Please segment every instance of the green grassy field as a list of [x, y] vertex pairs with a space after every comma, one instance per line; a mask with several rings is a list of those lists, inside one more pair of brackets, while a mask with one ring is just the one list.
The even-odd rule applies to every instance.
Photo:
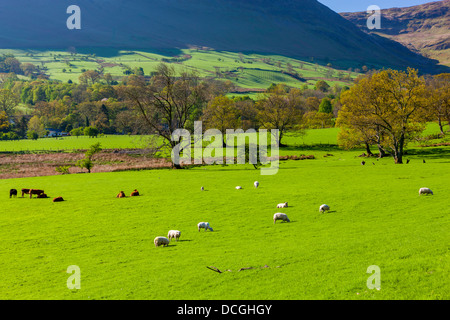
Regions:
[[[146, 76], [152, 73], [161, 61], [171, 61], [177, 70], [196, 70], [201, 77], [216, 78], [232, 81], [236, 85], [245, 89], [266, 89], [273, 83], [282, 82], [293, 87], [300, 87], [306, 84], [312, 88], [319, 79], [327, 79], [328, 84], [349, 85], [358, 73], [344, 71], [343, 74], [350, 74], [351, 81], [338, 80], [338, 70], [333, 69], [309, 62], [276, 55], [238, 54], [240, 53], [190, 49], [184, 49], [177, 53], [171, 52], [131, 51], [107, 49], [101, 50], [84, 49], [80, 48], [75, 55], [63, 50], [46, 50], [30, 49], [26, 50], [10, 49], [0, 49], [0, 54], [12, 53], [21, 63], [31, 63], [42, 68], [47, 68], [46, 72], [52, 80], [58, 80], [64, 82], [71, 80], [76, 83], [83, 70], [96, 70], [102, 66], [105, 73], [109, 73], [117, 79], [124, 76], [124, 70], [142, 67]], [[286, 71], [289, 62], [292, 67], [292, 71], [299, 73], [307, 82], [300, 81], [281, 71]], [[216, 73], [217, 69], [221, 73], [220, 77]], [[174, 61], [179, 57], [183, 61]]]
[[[362, 166], [349, 153], [347, 158], [333, 157], [314, 160], [281, 162], [279, 173], [273, 176], [262, 176], [248, 165], [223, 167], [215, 166], [183, 170], [158, 170], [134, 172], [87, 174], [5, 180], [1, 182], [0, 193], [5, 197], [0, 218], [1, 237], [0, 246], [0, 299], [336, 299], [449, 299], [448, 266], [449, 213], [448, 206], [450, 160], [437, 159], [423, 164], [417, 161], [402, 167], [383, 160], [374, 166]], [[21, 187], [43, 188], [51, 197], [63, 196], [67, 201], [55, 204], [49, 199], [7, 198], [8, 189]], [[166, 236], [170, 228], [182, 231], [181, 241], [164, 248], [154, 248], [153, 237]], [[381, 269], [381, 291], [366, 288], [367, 267], [377, 264]], [[69, 276], [66, 272], [69, 265], [78, 265], [81, 271], [81, 290], [69, 290], [65, 284]], [[282, 211], [289, 215], [291, 223], [272, 223], [273, 213]], [[115, 195], [123, 189], [128, 195], [136, 187], [143, 196], [136, 198], [116, 199]], [[196, 226], [199, 221], [209, 221], [215, 232], [198, 232]], [[435, 192], [434, 196], [418, 196], [419, 187], [429, 187]], [[331, 212], [319, 215], [318, 208], [323, 202], [331, 205]], [[289, 201], [290, 208], [276, 210], [276, 203]], [[208, 270], [206, 266], [214, 266], [222, 270], [233, 270], [221, 274]], [[252, 186], [255, 180], [261, 182], [258, 190]], [[236, 185], [244, 186], [242, 190], [235, 190]], [[237, 272], [244, 267], [255, 268]]]
[[[361, 166], [360, 150], [344, 151], [325, 144], [337, 134], [335, 129], [313, 130], [303, 137], [286, 137], [294, 146], [281, 150], [280, 154], [315, 154], [316, 160], [281, 161], [278, 174], [264, 177], [250, 165], [207, 166], [181, 170], [160, 169], [156, 170], [68, 175], [1, 180], [0, 193], [4, 199], [0, 217], [0, 299], [222, 299], [226, 300], [339, 299], [448, 299], [450, 295], [448, 242], [449, 238], [450, 147], [425, 148], [413, 147], [409, 149], [410, 165], [395, 165], [390, 157]], [[61, 196], [67, 201], [55, 204], [50, 199], [8, 198], [10, 188], [43, 188], [50, 197]], [[153, 238], [166, 235], [171, 228], [181, 230], [181, 241], [172, 243], [167, 247], [154, 248]], [[367, 289], [367, 267], [378, 265], [381, 271], [381, 290]], [[67, 289], [68, 269], [71, 265], [79, 265], [81, 272], [81, 289]], [[143, 196], [118, 200], [115, 196], [121, 189], [128, 195], [136, 187]], [[272, 217], [275, 212], [285, 212], [292, 223], [273, 223]], [[196, 226], [199, 221], [209, 221], [215, 232], [198, 232]], [[434, 192], [434, 196], [418, 196], [418, 189], [429, 186]], [[323, 202], [331, 206], [331, 212], [320, 214], [318, 209]], [[287, 200], [289, 208], [277, 210], [276, 205]], [[225, 272], [220, 274], [209, 270], [206, 266], [213, 266]], [[111, 137], [127, 146], [126, 137]], [[258, 190], [252, 186], [255, 180], [261, 182]], [[241, 184], [242, 190], [234, 189]]]

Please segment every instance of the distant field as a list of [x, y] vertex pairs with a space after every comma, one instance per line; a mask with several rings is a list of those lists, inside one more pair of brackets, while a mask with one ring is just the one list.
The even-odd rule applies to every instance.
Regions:
[[[273, 83], [282, 82], [294, 87], [300, 87], [306, 84], [312, 88], [319, 79], [326, 79], [330, 85], [337, 84], [341, 85], [350, 84], [349, 80], [344, 81], [337, 78], [340, 71], [308, 62], [281, 56], [270, 55], [266, 56], [253, 54], [246, 55], [238, 53], [188, 49], [184, 49], [178, 56], [173, 57], [170, 52], [158, 53], [147, 51], [131, 51], [107, 49], [91, 51], [82, 48], [73, 54], [63, 50], [50, 51], [31, 49], [27, 50], [9, 49], [0, 49], [0, 54], [11, 53], [15, 55], [17, 59], [23, 63], [31, 63], [47, 69], [50, 79], [66, 82], [70, 80], [76, 83], [83, 70], [96, 70], [103, 66], [103, 73], [109, 73], [117, 79], [124, 76], [124, 70], [142, 67], [146, 76], [152, 73], [161, 61], [171, 62], [180, 70], [185, 69], [197, 71], [201, 77], [215, 78], [232, 81], [237, 86], [249, 89], [265, 89]], [[307, 81], [305, 82], [300, 81], [286, 73], [288, 62], [291, 66], [291, 72], [296, 72]], [[352, 80], [358, 75], [353, 72], [343, 71], [342, 75], [349, 74]]]
[[[45, 151], [60, 151], [83, 150], [87, 149], [94, 143], [101, 143], [103, 149], [138, 149], [148, 147], [148, 141], [145, 136], [127, 135], [104, 135], [106, 136], [95, 138], [91, 138], [83, 136], [75, 137], [44, 138], [36, 140], [29, 140], [27, 139], [15, 141], [0, 141], [0, 152], [22, 152]], [[289, 133], [284, 136], [283, 142], [291, 147], [307, 147], [318, 145], [337, 145], [337, 136], [340, 128], [327, 128], [323, 129], [316, 129], [306, 130], [303, 134], [293, 133]], [[438, 133], [439, 129], [438, 125], [434, 123], [430, 123], [422, 135], [426, 136]], [[423, 142], [415, 142], [410, 144], [411, 147], [422, 144], [427, 144], [445, 141], [449, 140], [448, 136], [445, 140], [439, 139], [437, 141]]]
[[83, 136], [77, 137], [44, 138], [36, 140], [28, 140], [28, 139], [16, 141], [0, 141], [0, 152], [49, 151], [67, 151], [83, 149], [84, 150], [89, 148], [89, 146], [98, 142], [102, 144], [102, 148], [109, 149], [145, 148], [145, 143], [141, 136], [115, 135], [107, 135], [103, 137], [91, 138]]

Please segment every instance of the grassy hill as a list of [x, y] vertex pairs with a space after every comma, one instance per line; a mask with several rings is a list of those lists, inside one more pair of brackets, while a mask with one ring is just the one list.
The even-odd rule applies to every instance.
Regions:
[[[322, 66], [311, 61], [305, 61], [277, 55], [269, 55], [247, 54], [219, 51], [196, 49], [185, 49], [173, 57], [172, 52], [137, 51], [106, 49], [99, 50], [81, 48], [75, 53], [71, 53], [64, 50], [12, 49], [0, 49], [0, 54], [12, 53], [21, 63], [31, 63], [42, 68], [46, 68], [46, 72], [53, 80], [78, 82], [79, 76], [86, 70], [97, 70], [102, 67], [104, 73], [109, 73], [117, 80], [124, 76], [124, 71], [142, 67], [145, 75], [150, 75], [155, 69], [158, 64], [164, 61], [171, 63], [181, 70], [185, 68], [198, 71], [201, 77], [225, 80], [230, 80], [236, 87], [235, 93], [256, 93], [268, 88], [273, 83], [284, 83], [290, 86], [299, 88], [306, 85], [312, 88], [318, 80], [324, 79], [331, 85], [336, 84], [342, 86], [351, 84], [353, 80], [358, 74], [354, 72], [338, 70], [331, 67]], [[288, 64], [292, 65], [290, 70]]]
[[107, 48], [133, 50], [149, 48], [176, 50], [196, 47], [201, 48], [212, 48], [217, 51], [224, 51], [288, 56], [297, 59], [308, 59], [313, 56], [316, 61], [328, 62], [346, 68], [367, 66], [371, 68], [390, 67], [404, 69], [408, 66], [418, 68], [425, 72], [437, 72], [434, 62], [419, 55], [391, 40], [366, 34], [341, 16], [315, 0], [290, 1], [256, 0], [249, 2], [237, 0], [207, 0], [175, 1], [157, 0], [150, 2], [144, 0], [126, 1], [78, 0], [77, 4], [81, 11], [81, 30], [69, 30], [65, 23], [69, 16], [66, 12], [68, 6], [74, 3], [67, 0], [55, 2], [51, 0], [42, 0], [38, 3], [25, 0], [17, 0], [0, 3], [0, 30], [5, 30], [0, 35], [2, 48]]

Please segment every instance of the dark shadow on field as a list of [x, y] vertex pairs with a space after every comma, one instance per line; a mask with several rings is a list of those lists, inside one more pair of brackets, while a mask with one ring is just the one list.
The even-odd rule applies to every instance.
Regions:
[[273, 225], [282, 224], [286, 224], [295, 223], [298, 221], [296, 220], [292, 220], [289, 222], [278, 222]]
[[332, 213], [337, 213], [337, 211], [335, 210], [331, 210], [323, 213], [322, 212], [318, 212], [318, 215], [324, 215]]
[[181, 240], [183, 239], [181, 239], [177, 241], [174, 243], [181, 242], [190, 242], [194, 240], [186, 239]]
[[318, 151], [342, 151], [342, 150], [338, 145], [332, 144], [312, 144], [308, 145], [304, 144], [306, 145], [296, 145], [280, 147], [280, 150], [287, 151], [301, 151], [305, 150]]
[[[426, 159], [450, 159], [450, 147], [432, 147], [428, 148], [420, 148], [408, 149], [407, 151], [407, 155], [404, 156], [404, 158], [408, 158], [409, 156], [418, 157], [422, 157]], [[410, 160], [414, 162], [414, 159]]]

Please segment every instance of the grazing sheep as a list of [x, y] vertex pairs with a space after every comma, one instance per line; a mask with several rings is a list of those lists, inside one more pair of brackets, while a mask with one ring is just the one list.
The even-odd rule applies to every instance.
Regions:
[[433, 195], [433, 191], [431, 189], [427, 188], [420, 188], [419, 193], [419, 195], [425, 194], [429, 195], [429, 194]]
[[177, 241], [179, 240], [181, 233], [179, 230], [170, 230], [168, 233], [168, 238], [170, 242], [173, 238], [174, 239]]
[[286, 203], [279, 203], [277, 206], [277, 208], [287, 208], [288, 206], [288, 202], [284, 202]]
[[168, 246], [169, 244], [169, 239], [168, 239], [165, 237], [158, 236], [160, 237], [156, 237], [154, 240], [155, 247], [164, 246]]
[[320, 206], [319, 211], [319, 212], [323, 212], [322, 213], [326, 211], [329, 211], [330, 209], [330, 207], [328, 205], [324, 204]]
[[206, 232], [208, 230], [213, 231], [212, 227], [210, 227], [209, 222], [201, 222], [196, 226], [198, 226], [198, 230], [200, 233], [200, 229], [204, 228]]
[[275, 224], [277, 220], [281, 220], [285, 222], [290, 222], [290, 221], [286, 214], [282, 213], [275, 213], [273, 217], [274, 224]]
[[236, 186], [236, 189], [242, 189], [242, 187], [240, 186]]
[[258, 180], [257, 182], [256, 180], [254, 183], [255, 188], [258, 188], [259, 184]]

